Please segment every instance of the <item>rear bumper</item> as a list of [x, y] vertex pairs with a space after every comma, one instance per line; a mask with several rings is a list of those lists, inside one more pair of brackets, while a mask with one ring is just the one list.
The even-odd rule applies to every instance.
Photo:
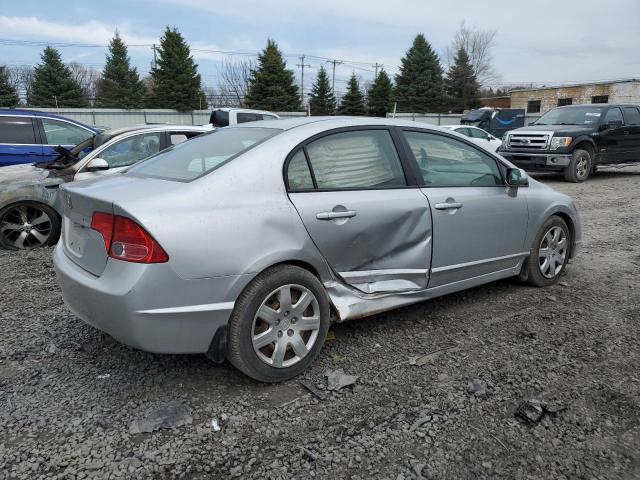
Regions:
[[508, 151], [498, 151], [499, 154], [518, 167], [526, 170], [539, 171], [560, 170], [568, 166], [572, 158], [572, 154], [557, 154], [549, 152], [545, 153], [512, 152]]
[[188, 280], [178, 277], [168, 264], [143, 265], [110, 259], [102, 275], [97, 277], [77, 266], [67, 255], [59, 242], [54, 252], [54, 266], [64, 301], [73, 313], [85, 322], [110, 335], [120, 342], [135, 348], [156, 353], [203, 353], [207, 351], [217, 329], [226, 325], [233, 309], [236, 296], [250, 279], [247, 275]]

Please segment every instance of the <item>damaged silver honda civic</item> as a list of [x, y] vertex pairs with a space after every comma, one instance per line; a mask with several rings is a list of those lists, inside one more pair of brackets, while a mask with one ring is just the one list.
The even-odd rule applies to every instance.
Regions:
[[581, 225], [575, 205], [569, 197], [527, 177], [526, 173], [454, 132], [417, 123], [388, 119], [332, 117], [312, 117], [250, 123], [224, 128], [179, 145], [107, 178], [62, 185], [63, 234], [54, 254], [55, 268], [66, 304], [79, 318], [132, 347], [158, 353], [204, 353], [217, 362], [226, 359], [247, 375], [263, 382], [283, 381], [303, 372], [320, 352], [330, 323], [359, 318], [515, 275], [538, 287], [556, 283], [581, 240]]

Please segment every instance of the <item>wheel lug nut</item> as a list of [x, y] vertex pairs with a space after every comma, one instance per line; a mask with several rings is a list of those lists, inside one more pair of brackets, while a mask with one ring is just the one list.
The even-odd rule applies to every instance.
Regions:
[[280, 337], [282, 337], [283, 336], [283, 332], [282, 331], [278, 331], [278, 332], [277, 336]]
[[280, 323], [280, 319], [276, 319], [276, 325], [279, 325]]
[[291, 336], [289, 337], [293, 336], [294, 332], [292, 329], [289, 329], [287, 332], [288, 336]]
[[289, 313], [289, 311], [285, 311], [284, 314], [284, 316], [289, 316], [290, 311]]
[[293, 324], [295, 324], [297, 321], [297, 317], [292, 317], [291, 322]]

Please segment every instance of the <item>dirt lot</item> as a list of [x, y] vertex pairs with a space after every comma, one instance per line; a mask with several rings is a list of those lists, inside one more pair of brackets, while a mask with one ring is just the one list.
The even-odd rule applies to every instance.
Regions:
[[[201, 356], [159, 356], [135, 351], [120, 345], [72, 317], [61, 301], [51, 264], [51, 251], [0, 252], [0, 478], [311, 478], [418, 478], [599, 479], [640, 478], [640, 168], [608, 169], [580, 186], [561, 182], [559, 177], [547, 176], [542, 180], [576, 198], [584, 225], [584, 246], [558, 286], [540, 290], [504, 281], [360, 321], [336, 326], [320, 358], [303, 379], [325, 389], [324, 370], [336, 367], [359, 377], [355, 385], [317, 399], [296, 380], [276, 386], [259, 385], [225, 365], [214, 366]], [[177, 403], [190, 411], [191, 423], [150, 433], [131, 433], [131, 424], [151, 409]], [[513, 416], [517, 406], [527, 399], [539, 399], [547, 410], [541, 420], [529, 426]], [[412, 366], [410, 357], [429, 355]], [[221, 432], [211, 428], [212, 418], [221, 425]]]

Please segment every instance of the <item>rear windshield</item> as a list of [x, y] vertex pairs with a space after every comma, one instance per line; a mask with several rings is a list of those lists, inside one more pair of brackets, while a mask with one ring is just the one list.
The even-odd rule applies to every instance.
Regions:
[[278, 129], [262, 128], [224, 128], [213, 132], [202, 135], [192, 140], [178, 144], [130, 168], [127, 172], [136, 175], [179, 181], [191, 181], [214, 170], [228, 161], [282, 131]]

